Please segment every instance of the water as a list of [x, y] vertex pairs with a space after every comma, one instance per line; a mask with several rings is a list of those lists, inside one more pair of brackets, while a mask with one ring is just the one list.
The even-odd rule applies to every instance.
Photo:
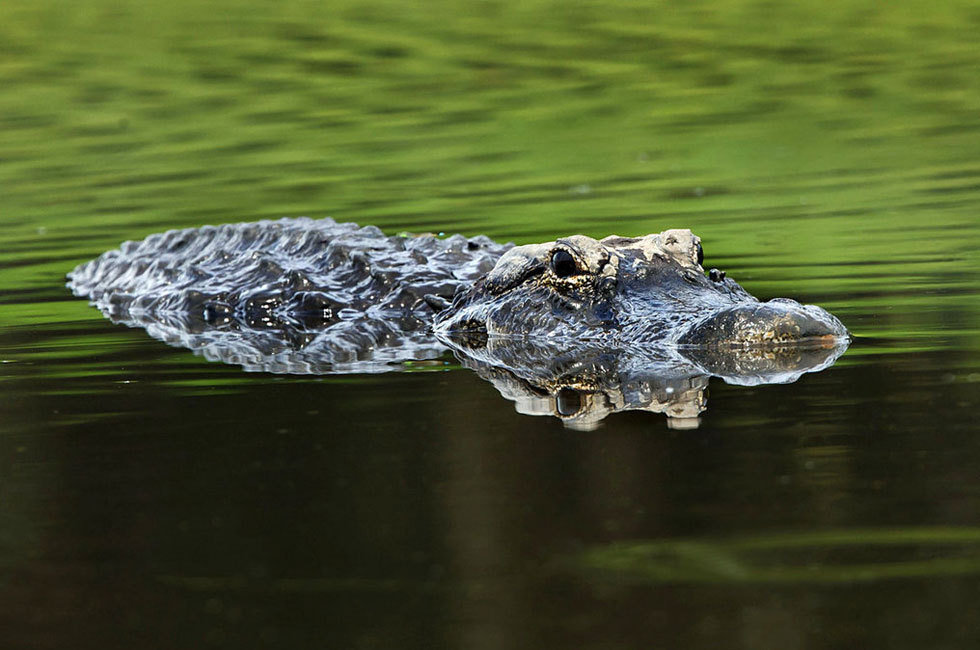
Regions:
[[[977, 411], [980, 379], [980, 163], [978, 12], [970, 3], [857, 2], [784, 5], [746, 2], [634, 5], [627, 3], [279, 3], [65, 3], [12, 1], [0, 6], [0, 640], [9, 647], [637, 647], [975, 647], [980, 639], [980, 491]], [[614, 413], [594, 431], [567, 430], [556, 417], [521, 415], [486, 382], [448, 357], [383, 375], [276, 376], [213, 363], [111, 323], [63, 289], [64, 272], [122, 241], [175, 227], [299, 215], [326, 216], [402, 231], [479, 234], [526, 243], [571, 233], [632, 235], [688, 226], [704, 239], [707, 259], [760, 297], [784, 295], [823, 305], [842, 319], [858, 338], [834, 367], [783, 386], [739, 387], [713, 381], [699, 429], [673, 431], [660, 413]]]

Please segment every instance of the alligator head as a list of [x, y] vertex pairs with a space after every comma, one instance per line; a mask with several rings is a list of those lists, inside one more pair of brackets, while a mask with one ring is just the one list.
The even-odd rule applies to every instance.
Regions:
[[515, 337], [558, 340], [595, 340], [622, 345], [653, 343], [690, 347], [834, 346], [846, 340], [849, 333], [838, 319], [821, 308], [782, 298], [761, 303], [725, 274], [714, 269], [706, 276], [700, 239], [687, 230], [670, 230], [640, 238], [608, 237], [600, 241], [579, 235], [548, 243], [515, 247], [506, 252], [487, 275], [455, 296], [451, 304], [435, 316], [434, 329], [439, 337], [473, 348], [489, 337]]

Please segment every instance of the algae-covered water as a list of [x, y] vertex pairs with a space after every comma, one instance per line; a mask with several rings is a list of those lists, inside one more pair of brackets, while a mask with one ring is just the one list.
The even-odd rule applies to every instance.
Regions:
[[[971, 2], [455, 2], [156, 2], [8, 0], [0, 4], [0, 640], [3, 647], [673, 648], [976, 647], [980, 638], [980, 175], [980, 10]], [[638, 235], [683, 226], [702, 236], [707, 260], [760, 297], [789, 296], [822, 305], [840, 317], [857, 338], [836, 365], [791, 384], [749, 387], [714, 381], [697, 429], [671, 430], [663, 414], [613, 413], [590, 432], [565, 428], [557, 417], [530, 417], [450, 355], [383, 374], [300, 376], [246, 373], [109, 322], [63, 287], [65, 272], [121, 242], [171, 228], [303, 215], [378, 225], [387, 231], [481, 234], [526, 244], [573, 233]]]

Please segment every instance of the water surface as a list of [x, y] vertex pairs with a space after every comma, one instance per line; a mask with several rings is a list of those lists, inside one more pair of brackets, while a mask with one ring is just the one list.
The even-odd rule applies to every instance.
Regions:
[[[977, 8], [965, 3], [771, 3], [488, 3], [230, 2], [14, 2], [0, 4], [0, 552], [0, 640], [10, 647], [638, 647], [975, 647], [980, 639], [975, 603], [980, 595], [980, 392], [980, 100]], [[832, 368], [787, 385], [743, 387], [713, 381], [699, 429], [673, 431], [662, 414], [613, 413], [594, 432], [566, 429], [557, 418], [522, 415], [489, 384], [448, 356], [381, 375], [279, 376], [216, 364], [107, 321], [63, 288], [65, 272], [120, 242], [170, 228], [301, 215], [378, 225], [388, 232], [460, 232], [528, 243], [573, 233], [635, 235], [688, 226], [704, 239], [707, 265], [718, 266], [762, 299], [782, 295], [822, 305], [845, 321], [857, 340]]]

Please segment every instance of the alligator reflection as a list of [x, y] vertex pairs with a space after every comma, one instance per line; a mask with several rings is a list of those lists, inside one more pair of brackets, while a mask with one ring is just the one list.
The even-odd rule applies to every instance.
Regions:
[[488, 339], [475, 346], [464, 340], [444, 340], [455, 350], [463, 365], [493, 384], [503, 397], [514, 402], [516, 410], [521, 414], [559, 417], [567, 427], [580, 430], [593, 430], [611, 413], [629, 410], [641, 410], [666, 414], [668, 426], [675, 429], [691, 429], [699, 426], [701, 414], [707, 407], [709, 377], [717, 377], [730, 384], [749, 385], [792, 383], [805, 373], [819, 371], [833, 364], [846, 349], [847, 343], [808, 347], [799, 345], [761, 349], [681, 348], [646, 348], [625, 350], [597, 350], [582, 346], [560, 349], [535, 346], [524, 340], [506, 339]]
[[174, 318], [106, 312], [112, 322], [145, 329], [153, 337], [172, 346], [187, 348], [208, 360], [241, 366], [245, 371], [284, 374], [337, 374], [385, 372], [399, 369], [404, 362], [436, 359], [451, 349], [461, 364], [492, 384], [521, 414], [556, 416], [570, 429], [593, 430], [610, 414], [633, 409], [666, 414], [668, 426], [675, 429], [696, 429], [707, 406], [709, 378], [716, 377], [728, 383], [747, 386], [792, 383], [805, 373], [821, 371], [834, 363], [847, 349], [846, 341], [749, 348], [661, 346], [631, 346], [628, 350], [603, 347], [594, 342], [575, 345], [541, 344], [522, 338], [473, 338], [464, 333], [433, 336], [427, 327], [401, 328], [370, 350], [337, 345], [338, 337], [329, 327], [318, 330], [284, 329], [257, 330], [233, 325], [219, 329], [185, 316]]
[[245, 371], [284, 374], [340, 374], [396, 371], [404, 362], [436, 359], [451, 349], [461, 364], [492, 384], [503, 397], [514, 402], [517, 412], [528, 415], [558, 416], [569, 429], [592, 430], [610, 414], [634, 409], [666, 414], [668, 427], [679, 429], [696, 428], [707, 405], [709, 379], [716, 376], [727, 383], [747, 386], [792, 383], [805, 373], [821, 371], [834, 363], [848, 347], [846, 342], [761, 348], [634, 346], [628, 350], [597, 347], [596, 343], [575, 345], [538, 344], [523, 338], [471, 338], [464, 334], [439, 335], [437, 340], [424, 326], [413, 331], [403, 328], [373, 350], [338, 347], [329, 327], [321, 330], [278, 329], [260, 330], [230, 326], [216, 328], [187, 317], [172, 319], [106, 312], [113, 323], [145, 329], [149, 335], [172, 346], [186, 348], [208, 360], [241, 366]]

